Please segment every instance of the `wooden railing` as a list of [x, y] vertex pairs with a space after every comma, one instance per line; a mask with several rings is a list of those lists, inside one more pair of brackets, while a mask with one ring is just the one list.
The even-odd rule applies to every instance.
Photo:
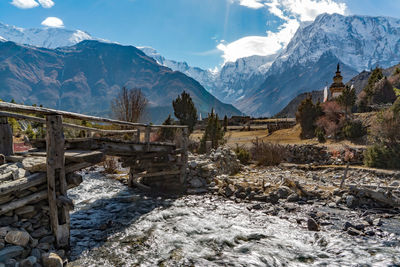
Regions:
[[[46, 146], [48, 198], [52, 229], [59, 247], [64, 247], [69, 245], [69, 212], [68, 205], [67, 188], [65, 161], [65, 143], [63, 127], [67, 127], [92, 132], [97, 132], [105, 134], [121, 134], [131, 133], [136, 134], [136, 141], [140, 143], [140, 130], [144, 129], [144, 142], [148, 152], [151, 145], [150, 137], [152, 129], [167, 128], [173, 128], [182, 129], [181, 151], [181, 156], [182, 166], [180, 172], [181, 182], [184, 183], [186, 171], [188, 155], [187, 144], [188, 146], [188, 130], [187, 126], [173, 125], [155, 125], [122, 121], [106, 118], [98, 117], [63, 111], [39, 107], [29, 106], [0, 102], [0, 154], [10, 155], [13, 154], [13, 141], [12, 130], [7, 118], [14, 118], [18, 120], [25, 120], [42, 123], [46, 126]], [[119, 125], [128, 128], [123, 130], [106, 130], [63, 122], [63, 118], [66, 118]], [[41, 118], [25, 114], [43, 115], [46, 118]]]

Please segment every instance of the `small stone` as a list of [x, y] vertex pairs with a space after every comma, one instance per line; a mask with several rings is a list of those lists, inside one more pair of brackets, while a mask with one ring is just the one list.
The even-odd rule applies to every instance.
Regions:
[[281, 186], [277, 189], [276, 194], [278, 195], [279, 199], [286, 199], [292, 192], [292, 191], [289, 187], [285, 186]]
[[320, 229], [318, 224], [314, 219], [310, 218], [309, 218], [307, 222], [307, 226], [309, 231], [319, 231]]
[[46, 236], [40, 239], [39, 242], [40, 243], [54, 243], [55, 241], [55, 237], [52, 235], [48, 235], [50, 236]]
[[29, 256], [29, 257], [25, 259], [20, 262], [20, 267], [33, 267], [36, 262], [37, 262], [37, 258], [34, 256]]
[[50, 250], [51, 245], [48, 243], [39, 243], [36, 247], [39, 249], [47, 251]]
[[63, 261], [56, 253], [52, 253], [53, 252], [49, 253], [45, 253], [42, 257], [42, 261], [44, 266], [47, 267], [63, 267]]
[[8, 226], [16, 222], [17, 222], [18, 218], [15, 216], [4, 216], [0, 217], [0, 226]]
[[35, 230], [35, 231], [31, 233], [31, 236], [35, 238], [40, 238], [50, 234], [51, 232], [44, 227], [41, 227]]
[[299, 200], [299, 198], [298, 194], [294, 193], [293, 193], [289, 195], [287, 199], [288, 202], [295, 202]]
[[46, 170], [46, 157], [26, 157], [22, 162], [23, 168], [33, 173], [36, 172], [45, 172]]
[[33, 248], [31, 251], [31, 256], [33, 256], [37, 259], [40, 259], [41, 257], [41, 253], [39, 249], [37, 248]]
[[363, 234], [362, 232], [352, 227], [350, 227], [347, 229], [347, 233], [350, 235], [354, 236], [358, 236]]
[[6, 242], [17, 246], [21, 246], [26, 247], [31, 237], [30, 237], [29, 233], [28, 233], [24, 231], [11, 231], [9, 232], [8, 232], [5, 238], [5, 240]]
[[347, 195], [349, 196], [346, 196], [346, 206], [350, 208], [354, 206], [355, 202], [354, 204], [355, 200], [355, 197], [351, 195]]
[[193, 178], [193, 179], [189, 181], [190, 186], [193, 188], [199, 188], [203, 186], [203, 185], [202, 181], [198, 178]]
[[7, 247], [6, 247], [1, 250], [0, 251], [0, 262], [4, 262], [17, 256], [21, 255], [24, 250], [23, 247], [19, 246], [9, 246]]
[[377, 218], [373, 220], [373, 225], [377, 226], [381, 226], [383, 223], [381, 218]]
[[400, 183], [397, 181], [395, 181], [391, 183], [390, 186], [396, 187], [400, 185]]

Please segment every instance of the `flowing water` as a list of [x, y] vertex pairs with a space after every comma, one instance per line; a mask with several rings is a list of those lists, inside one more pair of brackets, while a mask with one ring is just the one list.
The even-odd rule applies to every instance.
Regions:
[[346, 234], [335, 224], [320, 232], [311, 232], [288, 217], [293, 216], [304, 216], [304, 214], [295, 214], [283, 219], [268, 215], [262, 210], [251, 210], [252, 203], [236, 203], [213, 195], [199, 196], [185, 196], [176, 199], [146, 196], [96, 172], [84, 175], [84, 183], [69, 192], [76, 205], [75, 211], [71, 215], [71, 241], [72, 249], [70, 257], [73, 266], [250, 266], [400, 266], [400, 224], [398, 219], [385, 222], [388, 227], [387, 238], [361, 237], [352, 237]]

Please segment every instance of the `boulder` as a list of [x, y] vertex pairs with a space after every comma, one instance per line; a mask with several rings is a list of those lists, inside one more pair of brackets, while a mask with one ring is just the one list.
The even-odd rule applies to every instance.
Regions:
[[45, 267], [63, 267], [63, 261], [56, 253], [50, 252], [52, 253], [46, 253], [42, 255], [42, 259], [43, 265]]
[[5, 237], [5, 241], [8, 243], [18, 246], [26, 247], [31, 237], [30, 237], [29, 233], [28, 233], [24, 231], [20, 231], [14, 230], [16, 231], [9, 231]]
[[46, 161], [46, 157], [26, 157], [22, 162], [23, 168], [31, 172], [46, 172], [47, 168]]
[[194, 178], [189, 181], [190, 187], [195, 188], [199, 188], [203, 186], [203, 185], [202, 181], [198, 178], [194, 177], [196, 178]]

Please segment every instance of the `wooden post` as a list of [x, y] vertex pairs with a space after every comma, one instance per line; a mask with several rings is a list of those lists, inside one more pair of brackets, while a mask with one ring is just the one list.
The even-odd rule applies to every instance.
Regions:
[[146, 147], [146, 151], [149, 151], [150, 149], [150, 133], [151, 129], [149, 125], [147, 125], [145, 131], [145, 139]]
[[[47, 162], [47, 173], [48, 197], [50, 212], [50, 216], [52, 231], [56, 238], [57, 246], [60, 247], [69, 247], [70, 229], [70, 220], [68, 207], [64, 205], [57, 206], [57, 198], [67, 198], [67, 185], [65, 171], [64, 142], [65, 144], [62, 122], [62, 115], [48, 115], [46, 118], [47, 133], [46, 140]], [[56, 182], [59, 181], [59, 188], [56, 188]]]
[[182, 166], [181, 167], [180, 180], [181, 184], [185, 184], [186, 182], [186, 172], [188, 160], [188, 134], [188, 128], [184, 128], [182, 132], [182, 143], [181, 162]]
[[13, 153], [13, 135], [11, 126], [8, 124], [8, 120], [7, 117], [0, 117], [0, 154], [2, 154], [6, 156], [12, 155]]
[[140, 130], [138, 127], [136, 135], [136, 142], [138, 142], [139, 144], [140, 140], [140, 133], [141, 135]]

